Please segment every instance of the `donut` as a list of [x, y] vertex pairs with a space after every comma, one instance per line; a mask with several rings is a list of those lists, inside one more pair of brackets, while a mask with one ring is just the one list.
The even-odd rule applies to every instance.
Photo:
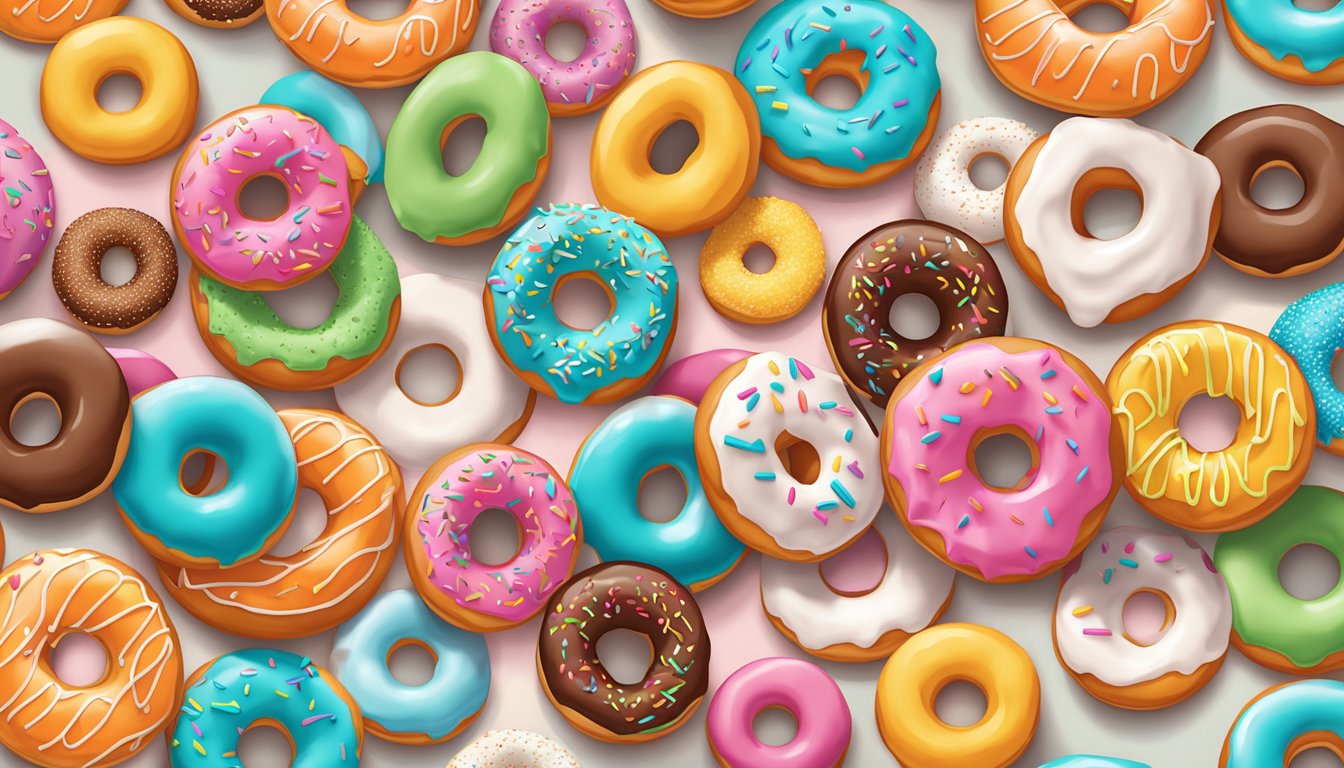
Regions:
[[563, 744], [539, 734], [515, 729], [499, 729], [486, 732], [470, 743], [449, 762], [447, 768], [581, 768], [576, 758]]
[[[294, 448], [280, 419], [264, 399], [248, 386], [230, 379], [200, 376], [171, 380], [139, 395], [131, 405], [132, 437], [125, 461], [112, 486], [116, 504], [130, 532], [156, 559], [178, 566], [221, 568], [256, 559], [277, 543], [287, 528], [298, 491]], [[215, 456], [227, 466], [228, 478], [218, 492], [196, 496], [181, 484], [181, 467], [189, 456], [202, 453]]]
[[[963, 623], [951, 623], [934, 626], [914, 636], [889, 658], [878, 677], [875, 708], [880, 735], [888, 749], [905, 768], [1006, 768], [1024, 753], [1034, 734], [1039, 719], [1040, 687], [1038, 675], [1029, 655], [1007, 635], [988, 627]], [[964, 728], [943, 723], [932, 707], [943, 688], [954, 681], [968, 682], [979, 688], [986, 699], [986, 714], [978, 723]]]
[[[466, 245], [484, 242], [508, 231], [527, 213], [549, 167], [552, 140], [550, 119], [540, 85], [521, 64], [492, 52], [478, 51], [460, 55], [435, 67], [416, 86], [397, 114], [388, 135], [384, 184], [392, 210], [401, 226], [426, 241], [447, 245]], [[470, 169], [459, 175], [450, 175], [445, 169], [441, 153], [457, 126], [474, 117], [483, 120], [487, 127], [481, 148]]]
[[[440, 743], [456, 736], [472, 723], [486, 703], [491, 677], [488, 651], [484, 637], [447, 624], [426, 606], [414, 591], [403, 589], [378, 595], [336, 633], [332, 653], [331, 670], [360, 706], [366, 730], [384, 740], [406, 744]], [[434, 672], [427, 682], [414, 686], [401, 683], [389, 670], [389, 660], [398, 649], [409, 645], [420, 647], [434, 658]]]
[[714, 380], [698, 407], [695, 428], [695, 450], [701, 478], [711, 505], [730, 532], [752, 548], [774, 558], [814, 563], [856, 541], [867, 530], [883, 501], [880, 482], [872, 462], [877, 458], [877, 437], [866, 415], [856, 406], [842, 380], [830, 371], [816, 370], [799, 359], [774, 351], [752, 356], [725, 369]]
[[1299, 755], [1311, 749], [1321, 748], [1337, 755], [1344, 747], [1344, 741], [1338, 733], [1344, 727], [1340, 714], [1344, 705], [1344, 682], [1326, 679], [1313, 679], [1285, 683], [1269, 688], [1255, 697], [1242, 709], [1225, 738], [1219, 761], [1219, 768], [1267, 768], [1281, 765], [1285, 768]]
[[[478, 285], [436, 274], [418, 274], [402, 279], [400, 319], [390, 345], [362, 374], [336, 386], [334, 395], [341, 410], [382, 438], [383, 445], [397, 462], [406, 466], [427, 467], [448, 451], [465, 443], [480, 442], [510, 443], [522, 432], [532, 413], [536, 394], [513, 374], [489, 344]], [[449, 399], [439, 403], [424, 403], [410, 396], [400, 386], [401, 365], [414, 352], [427, 348], [446, 349], [458, 365], [458, 384]], [[446, 314], [443, 307], [454, 307], [454, 311]]]
[[756, 0], [653, 0], [656, 4], [668, 11], [684, 17], [706, 19], [722, 17], [736, 13], [750, 6]]
[[[487, 275], [484, 297], [485, 315], [493, 344], [508, 366], [532, 389], [566, 403], [605, 404], [638, 392], [659, 369], [675, 336], [678, 314], [678, 283], [676, 269], [658, 236], [627, 216], [590, 205], [563, 204], [540, 210], [506, 240]], [[570, 328], [556, 316], [552, 302], [555, 292], [570, 278], [600, 282], [609, 297], [610, 314], [593, 329]]]
[[1212, 0], [1139, 0], [1115, 6], [1128, 16], [1126, 28], [1112, 32], [1096, 32], [1079, 26], [1070, 16], [1082, 7], [1075, 2], [1052, 0], [975, 0], [976, 38], [989, 69], [1003, 85], [1025, 99], [1062, 112], [1103, 117], [1129, 117], [1149, 109], [1169, 97], [1196, 72], [1211, 46], [1214, 17]]
[[181, 17], [199, 25], [210, 28], [236, 29], [249, 24], [262, 17], [264, 10], [263, 0], [165, 0], [166, 4]]
[[1336, 6], [1326, 9], [1299, 7], [1291, 0], [1278, 0], [1268, 3], [1249, 2], [1245, 0], [1222, 0], [1223, 15], [1231, 38], [1239, 51], [1258, 66], [1278, 77], [1306, 85], [1328, 85], [1344, 83], [1344, 52], [1340, 48], [1344, 41], [1344, 10]]
[[[1266, 336], [1226, 322], [1188, 321], [1159, 328], [1136, 342], [1119, 359], [1108, 376], [1107, 385], [1123, 435], [1124, 459], [1113, 466], [1123, 469], [1125, 488], [1144, 509], [1170, 524], [1200, 533], [1242, 529], [1265, 517], [1287, 499], [1301, 483], [1311, 460], [1315, 430], [1312, 400], [1303, 375], [1291, 357]], [[1179, 432], [1179, 412], [1193, 396], [1230, 397], [1242, 414], [1233, 442], [1220, 452], [1196, 451]]]
[[[714, 66], [688, 61], [666, 61], [645, 69], [634, 75], [609, 103], [595, 130], [590, 157], [591, 182], [596, 199], [606, 208], [628, 214], [664, 238], [706, 230], [727, 219], [746, 197], [755, 180], [759, 165], [760, 131], [746, 90], [727, 72]], [[679, 120], [689, 123], [697, 135], [697, 147], [678, 170], [663, 174], [652, 167], [651, 154], [658, 136]]]
[[[503, 0], [495, 11], [490, 30], [491, 50], [523, 65], [539, 82], [550, 114], [555, 117], [584, 114], [598, 110], [606, 104], [624, 84], [635, 64], [637, 49], [636, 31], [625, 0]], [[572, 24], [586, 32], [584, 48], [572, 60], [562, 61], [551, 56], [545, 45], [546, 36], [556, 24]]]
[[[766, 658], [751, 662], [729, 675], [717, 689], [708, 707], [706, 726], [710, 747], [719, 765], [728, 768], [766, 768], [779, 765], [804, 765], [819, 768], [838, 768], [844, 764], [852, 729], [850, 709], [838, 685], [824, 670], [806, 661], [789, 658]], [[784, 745], [769, 745], [760, 741], [752, 728], [755, 717], [770, 707], [784, 709], [792, 715], [797, 725], [796, 735]]]
[[1061, 757], [1039, 766], [1039, 768], [1153, 768], [1148, 764], [1125, 759], [1093, 755], [1077, 754]]
[[[185, 46], [170, 31], [150, 21], [132, 17], [110, 17], [83, 24], [61, 37], [47, 58], [40, 79], [40, 109], [50, 133], [78, 155], [98, 163], [136, 164], [166, 155], [190, 137], [197, 113], [199, 87], [194, 61]], [[98, 89], [106, 78], [114, 74], [128, 75], [138, 81], [142, 93], [136, 105], [126, 111], [110, 112], [98, 103]], [[92, 1], [120, 10], [125, 0]]]
[[[1306, 107], [1285, 104], [1257, 108], [1234, 114], [1215, 125], [1194, 148], [1213, 162], [1221, 177], [1224, 211], [1214, 243], [1214, 251], [1232, 267], [1252, 275], [1264, 277], [1288, 277], [1314, 270], [1332, 261], [1344, 248], [1344, 183], [1344, 126]], [[1257, 176], [1271, 168], [1288, 168], [1303, 181], [1303, 198], [1284, 210], [1261, 207], [1250, 194]]]
[[[152, 587], [127, 564], [89, 549], [42, 549], [16, 559], [0, 573], [0, 603], [4, 604], [0, 633], [0, 704], [7, 716], [0, 720], [0, 741], [29, 764], [67, 768], [116, 765], [149, 747], [175, 714], [183, 692], [183, 656], [176, 629]], [[63, 682], [52, 669], [53, 651], [63, 638], [77, 633], [93, 639], [105, 652], [104, 670], [97, 681], [80, 687]]]
[[0, 31], [13, 38], [31, 43], [55, 43], [73, 29], [118, 14], [125, 6], [128, 0], [88, 0], [82, 5], [64, 0], [6, 0], [0, 7]]
[[[851, 0], [835, 4], [804, 0], [785, 0], [767, 11], [751, 28], [738, 51], [734, 73], [751, 94], [760, 118], [763, 160], [778, 172], [811, 185], [834, 188], [865, 186], [889, 178], [913, 163], [933, 136], [939, 116], [941, 89], [933, 40], [911, 16], [881, 0]], [[861, 93], [852, 108], [838, 110], [814, 100], [813, 89], [828, 76], [848, 78]]]
[[[178, 268], [176, 248], [169, 234], [156, 219], [139, 211], [125, 208], [102, 208], [83, 214], [66, 228], [55, 249], [52, 264], [52, 280], [56, 294], [71, 316], [90, 330], [103, 333], [122, 334], [137, 330], [152, 321], [171, 300], [177, 282]], [[120, 285], [112, 285], [104, 281], [101, 274], [102, 259], [110, 249], [119, 246], [128, 249], [135, 258], [136, 272], [130, 280]]]
[[366, 183], [381, 182], [383, 178], [384, 147], [372, 118], [357, 96], [347, 88], [312, 71], [305, 70], [287, 75], [277, 80], [263, 92], [258, 103], [278, 105], [311, 117], [323, 126], [337, 143], [348, 148], [361, 159], [367, 168]]
[[[1233, 619], [1228, 585], [1204, 550], [1187, 536], [1130, 526], [1109, 529], [1100, 534], [1064, 572], [1053, 612], [1053, 643], [1061, 664], [1081, 687], [1102, 702], [1129, 709], [1146, 710], [1166, 707], [1187, 699], [1214, 678], [1227, 652]], [[1164, 633], [1150, 645], [1128, 637], [1122, 615], [1127, 599], [1139, 593], [1155, 594], [1165, 604]]]
[[[45, 318], [31, 318], [0, 325], [0, 414], [6, 414], [0, 420], [0, 505], [31, 513], [42, 513], [77, 506], [102, 492], [116, 477], [127, 453], [132, 419], [130, 398], [124, 378], [115, 360], [90, 336], [64, 324]], [[11, 419], [21, 406], [34, 398], [51, 401], [62, 418], [58, 434], [41, 447], [19, 444], [12, 432]]]
[[[823, 304], [822, 331], [837, 371], [854, 390], [880, 407], [885, 407], [895, 388], [910, 371], [955, 345], [978, 338], [1001, 336], [1007, 332], [1009, 301], [1006, 285], [991, 254], [968, 234], [932, 221], [906, 220], [884, 224], [855, 241], [833, 271]], [[908, 339], [891, 325], [891, 311], [898, 298], [911, 293], [929, 297], [939, 313], [939, 326], [932, 336], [922, 339]]]
[[[426, 470], [411, 497], [405, 517], [405, 560], [414, 586], [429, 607], [450, 623], [475, 632], [497, 631], [521, 625], [543, 609], [552, 593], [574, 572], [583, 535], [578, 509], [563, 476], [543, 459], [522, 449], [478, 442], [450, 452]], [[502, 509], [513, 516], [518, 526], [519, 551], [508, 563], [491, 565], [472, 558], [471, 546], [472, 525], [486, 509]]]
[[1339, 321], [1344, 315], [1344, 283], [1336, 283], [1315, 291], [1290, 304], [1271, 329], [1269, 337], [1294, 359], [1306, 380], [1314, 406], [1318, 444], [1335, 455], [1344, 455], [1344, 394], [1334, 382], [1331, 369], [1338, 350], [1344, 347], [1344, 326]]
[[[1004, 208], [1005, 239], [1011, 253], [1032, 282], [1080, 327], [1093, 327], [1104, 322], [1124, 322], [1147, 314], [1179, 292], [1206, 263], [1220, 222], [1221, 202], [1220, 177], [1213, 163], [1167, 135], [1128, 120], [1070, 118], [1034, 142], [1014, 166], [1008, 178]], [[1097, 239], [1087, 232], [1083, 217], [1086, 204], [1096, 193], [1108, 189], [1128, 190], [1138, 196], [1143, 209], [1132, 231], [1110, 240]]]
[[[826, 273], [826, 255], [820, 231], [815, 222], [800, 205], [777, 198], [746, 198], [733, 214], [712, 229], [700, 253], [700, 283], [705, 296], [718, 313], [732, 320], [756, 324], [774, 323], [793, 317], [805, 308], [819, 289]], [[774, 263], [767, 272], [758, 274], [748, 270], [742, 258], [750, 247], [759, 244], [768, 247], [774, 256]]]
[[698, 405], [716, 376], [727, 367], [754, 354], [744, 350], [725, 348], [692, 354], [667, 365], [651, 387], [650, 394], [655, 395], [670, 395]]
[[[664, 737], [686, 723], [707, 691], [711, 651], [710, 639], [691, 591], [661, 570], [645, 564], [619, 561], [597, 565], [573, 576], [552, 595], [542, 623], [537, 652], [537, 668], [547, 698], [573, 727], [593, 738], [610, 742], [641, 743]], [[598, 657], [597, 645], [603, 634], [618, 628], [647, 636], [654, 660], [640, 682], [628, 685], [611, 678]]]
[[[964, 343], [929, 361], [898, 385], [887, 407], [881, 437], [882, 478], [889, 501], [916, 540], [946, 564], [977, 579], [992, 582], [1018, 582], [1040, 578], [1067, 564], [1094, 538], [1121, 484], [1122, 437], [1105, 387], [1082, 361], [1063, 349], [1031, 339], [1003, 338]], [[1010, 434], [1028, 446], [1032, 466], [1013, 488], [1002, 488], [985, 482], [975, 464], [975, 451], [988, 437]]]
[[965, 121], [938, 135], [916, 165], [914, 178], [915, 200], [924, 217], [945, 223], [967, 233], [982, 244], [992, 244], [1003, 240], [1003, 216], [1006, 181], [994, 189], [981, 189], [969, 176], [970, 166], [983, 157], [998, 157], [1010, 170], [1039, 135], [1035, 130], [1020, 121], [999, 117], [982, 117]]
[[[726, 577], [746, 556], [746, 547], [721, 524], [707, 498], [701, 482], [695, 454], [695, 406], [678, 398], [653, 396], [630, 401], [607, 416], [582, 442], [572, 463], [568, 481], [578, 508], [586, 512], [586, 543], [594, 549], [601, 560], [636, 560], [658, 567], [696, 592], [707, 588]], [[639, 489], [648, 476], [662, 469], [671, 469], [684, 481], [687, 499], [675, 519], [657, 523], [642, 516], [638, 504]]]
[[825, 582], [820, 568], [813, 565], [766, 558], [761, 561], [760, 593], [764, 611], [776, 629], [807, 653], [827, 660], [851, 662], [885, 659], [914, 634], [937, 622], [952, 600], [955, 572], [924, 551], [903, 528], [890, 510], [878, 514], [871, 529], [881, 542], [884, 564], [881, 580], [868, 590], [853, 592], [840, 590]]
[[[42, 255], [53, 232], [55, 213], [54, 190], [48, 169], [34, 148], [7, 122], [0, 120], [0, 178], [5, 179], [3, 203], [0, 207], [0, 299], [7, 297], [30, 273]], [[0, 19], [9, 18], [0, 5]]]
[[262, 292], [235, 288], [208, 277], [197, 267], [193, 267], [188, 278], [192, 307], [197, 329], [210, 352], [234, 375], [254, 386], [286, 390], [327, 389], [351, 378], [374, 362], [392, 343], [401, 314], [400, 283], [395, 262], [375, 233], [359, 217], [353, 217], [348, 237], [328, 271], [339, 292], [325, 322], [306, 329], [287, 324], [270, 306]]

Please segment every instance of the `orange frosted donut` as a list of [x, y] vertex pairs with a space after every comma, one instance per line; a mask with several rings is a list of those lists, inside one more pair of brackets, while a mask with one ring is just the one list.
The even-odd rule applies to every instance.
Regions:
[[127, 0], [3, 0], [0, 4], [0, 32], [20, 40], [37, 43], [54, 43], [71, 30], [79, 26], [118, 14], [127, 5]]
[[736, 13], [750, 6], [756, 0], [653, 0], [656, 4], [673, 13], [690, 18], [717, 18]]

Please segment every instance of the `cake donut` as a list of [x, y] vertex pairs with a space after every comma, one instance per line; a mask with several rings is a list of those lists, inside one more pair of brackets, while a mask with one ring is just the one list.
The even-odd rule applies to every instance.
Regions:
[[262, 17], [264, 10], [264, 0], [165, 0], [167, 6], [184, 19], [205, 27], [222, 29], [239, 28], [249, 24]]
[[[594, 206], [566, 204], [539, 211], [506, 240], [487, 275], [484, 296], [485, 314], [492, 342], [505, 362], [530, 388], [566, 403], [601, 404], [621, 399], [641, 389], [660, 367], [675, 336], [678, 313], [678, 281], [675, 267], [658, 236], [627, 216]], [[553, 294], [570, 279], [586, 279], [602, 284], [610, 303], [610, 314], [595, 327], [582, 330], [569, 327], [554, 314]]]
[[1263, 69], [1278, 77], [1307, 85], [1330, 85], [1344, 82], [1344, 10], [1337, 6], [1323, 9], [1297, 6], [1292, 0], [1278, 0], [1268, 3], [1257, 3], [1246, 0], [1222, 0], [1223, 14], [1232, 40], [1242, 54]]
[[[1032, 339], [1004, 338], [967, 342], [930, 361], [897, 387], [886, 410], [881, 437], [882, 476], [888, 499], [915, 538], [943, 562], [975, 578], [991, 582], [1017, 582], [1039, 578], [1067, 564], [1094, 538], [1119, 488], [1123, 446], [1120, 425], [1114, 419], [1105, 387], [1083, 362], [1065, 350]], [[985, 482], [975, 464], [975, 451], [988, 437], [1010, 434], [1028, 446], [1032, 466], [1013, 488], [1003, 488]]]
[[6, 0], [0, 7], [0, 31], [13, 38], [31, 43], [55, 43], [76, 27], [115, 15], [125, 7], [127, 0], [88, 0], [82, 5], [62, 0]]
[[[170, 301], [176, 286], [178, 273], [177, 252], [170, 235], [156, 219], [136, 210], [124, 208], [102, 208], [84, 214], [66, 227], [55, 249], [52, 264], [52, 280], [56, 294], [71, 316], [90, 330], [103, 333], [122, 334], [139, 329], [155, 318]], [[102, 259], [110, 249], [119, 246], [129, 249], [135, 260], [136, 272], [130, 280], [120, 285], [112, 285], [104, 281], [101, 274]]]
[[882, 504], [882, 490], [874, 462], [878, 456], [877, 437], [866, 415], [855, 405], [841, 379], [829, 371], [815, 370], [801, 360], [774, 351], [752, 356], [725, 369], [715, 379], [698, 407], [695, 428], [695, 450], [701, 478], [712, 506], [730, 532], [752, 548], [774, 558], [814, 563], [856, 541], [868, 528]]
[[716, 18], [733, 14], [750, 6], [756, 0], [653, 0], [656, 4], [671, 12], [684, 17], [705, 19]]
[[[333, 140], [355, 153], [363, 162], [367, 169], [366, 183], [382, 182], [385, 151], [377, 129], [369, 113], [357, 96], [347, 88], [313, 71], [304, 70], [284, 76], [269, 86], [259, 99], [259, 103], [279, 105], [311, 117], [326, 128]], [[257, 3], [258, 9], [263, 5], [256, 0], [245, 0]]]
[[[1213, 678], [1227, 653], [1233, 618], [1228, 586], [1208, 555], [1190, 537], [1127, 525], [1102, 532], [1064, 572], [1054, 610], [1053, 641], [1060, 663], [1089, 694], [1113, 706], [1143, 710], [1167, 707], [1189, 698]], [[1122, 615], [1127, 599], [1142, 592], [1155, 595], [1165, 604], [1164, 633], [1149, 645], [1128, 637]]]
[[486, 732], [463, 748], [448, 764], [447, 768], [581, 768], [578, 761], [569, 749], [559, 742], [536, 733], [513, 729], [499, 729]]
[[[804, 209], [795, 203], [772, 197], [748, 198], [726, 219], [712, 229], [701, 251], [699, 276], [702, 290], [713, 308], [722, 316], [741, 322], [761, 324], [778, 322], [795, 316], [807, 306], [822, 284], [826, 271], [826, 255], [820, 230]], [[757, 244], [766, 246], [774, 256], [773, 265], [764, 273], [754, 273], [746, 267], [743, 258], [750, 247]]]
[[158, 385], [177, 378], [176, 374], [162, 361], [150, 354], [137, 349], [108, 347], [105, 351], [115, 359], [121, 371], [131, 398]]
[[[1201, 533], [1243, 529], [1268, 515], [1295, 491], [1306, 473], [1314, 446], [1315, 420], [1311, 396], [1302, 373], [1292, 358], [1270, 339], [1254, 331], [1231, 324], [1196, 320], [1163, 326], [1139, 340], [1119, 357], [1106, 382], [1124, 440], [1123, 472], [1125, 486], [1136, 501], [1150, 513], [1174, 525]], [[1178, 417], [1185, 404], [1196, 395], [1231, 398], [1242, 415], [1233, 442], [1221, 451], [1203, 452], [1192, 447], [1179, 431]]]
[[[50, 174], [44, 162], [30, 143], [26, 141], [10, 123], [0, 120], [0, 178], [4, 178], [3, 203], [0, 207], [0, 299], [5, 298], [25, 280], [42, 255], [53, 232], [55, 213], [55, 196]], [[9, 18], [1, 5], [0, 18]]]
[[[476, 443], [449, 452], [426, 471], [411, 496], [405, 517], [405, 559], [412, 583], [430, 608], [449, 622], [475, 632], [497, 631], [521, 625], [542, 610], [551, 596], [574, 571], [583, 535], [578, 509], [563, 476], [540, 457], [510, 446]], [[478, 516], [487, 509], [503, 509], [513, 516], [517, 524], [520, 544], [517, 554], [507, 563], [491, 565], [472, 558], [471, 530]]]
[[992, 189], [982, 189], [973, 182], [969, 174], [971, 166], [983, 157], [998, 157], [1010, 170], [1038, 136], [1038, 132], [1021, 122], [1003, 117], [982, 117], [964, 121], [942, 133], [933, 141], [916, 166], [914, 179], [915, 201], [926, 218], [945, 223], [967, 233], [982, 244], [993, 244], [1003, 239], [1003, 216], [1006, 182]]
[[1038, 768], [1153, 768], [1148, 764], [1125, 759], [1093, 755], [1077, 754], [1058, 758], [1042, 765]]
[[[751, 28], [738, 51], [734, 73], [752, 95], [764, 137], [761, 156], [774, 170], [808, 184], [836, 188], [864, 186], [889, 178], [913, 163], [931, 140], [937, 125], [942, 95], [934, 41], [912, 17], [881, 0], [848, 0], [844, 3], [786, 0], [767, 11]], [[811, 94], [819, 82], [832, 75], [850, 79], [861, 94], [852, 107], [840, 111], [815, 100]]]
[[[609, 562], [574, 575], [552, 595], [542, 623], [537, 652], [538, 675], [549, 700], [573, 727], [593, 738], [611, 742], [640, 743], [663, 737], [686, 723], [707, 691], [711, 653], [710, 639], [698, 607], [689, 589], [659, 569], [638, 562]], [[597, 653], [598, 642], [606, 632], [619, 628], [647, 636], [654, 660], [640, 682], [628, 685], [618, 682], [605, 670]]]
[[1219, 761], [1219, 768], [1262, 768], [1282, 766], [1286, 768], [1299, 755], [1309, 750], [1320, 748], [1336, 754], [1344, 748], [1344, 740], [1338, 734], [1344, 727], [1340, 713], [1344, 702], [1344, 684], [1337, 680], [1313, 679], [1284, 683], [1270, 688], [1253, 698], [1240, 712], [1225, 738]]
[[[898, 384], [913, 369], [955, 345], [978, 338], [1002, 336], [1007, 332], [1009, 302], [1007, 288], [992, 255], [965, 232], [929, 221], [905, 220], [882, 225], [856, 240], [836, 266], [826, 291], [822, 316], [822, 332], [838, 372], [855, 391], [883, 408]], [[897, 300], [907, 294], [920, 294], [932, 300], [939, 316], [938, 329], [925, 339], [908, 339], [891, 324], [891, 311]]]
[[752, 352], [737, 349], [723, 348], [696, 353], [680, 359], [666, 366], [652, 386], [650, 393], [654, 395], [670, 395], [698, 405], [711, 384], [718, 374], [731, 365], [751, 356]]
[[[789, 658], [764, 658], [751, 662], [729, 675], [717, 689], [709, 705], [706, 723], [709, 744], [718, 764], [727, 768], [767, 768], [780, 765], [810, 766], [814, 768], [837, 768], [844, 764], [852, 732], [850, 709], [838, 685], [823, 669], [806, 661]], [[761, 712], [771, 708], [784, 709], [792, 715], [797, 725], [796, 735], [784, 745], [771, 745], [761, 742], [753, 730], [753, 721]]]
[[[1080, 327], [1092, 327], [1104, 322], [1124, 322], [1146, 314], [1178, 293], [1206, 263], [1220, 222], [1221, 198], [1219, 173], [1213, 163], [1167, 135], [1128, 120], [1070, 118], [1034, 142], [1014, 166], [1008, 178], [1004, 208], [1005, 240], [1012, 254], [1029, 278]], [[1086, 204], [1096, 193], [1108, 189], [1126, 189], [1139, 197], [1143, 209], [1132, 231], [1111, 240], [1097, 239], [1087, 232], [1083, 217]]]
[[1314, 291], [1290, 304], [1272, 327], [1269, 337], [1294, 359], [1306, 380], [1314, 406], [1317, 443], [1331, 453], [1344, 456], [1344, 394], [1335, 383], [1331, 371], [1338, 349], [1344, 348], [1344, 324], [1339, 323], [1344, 314], [1344, 283], [1336, 283]]

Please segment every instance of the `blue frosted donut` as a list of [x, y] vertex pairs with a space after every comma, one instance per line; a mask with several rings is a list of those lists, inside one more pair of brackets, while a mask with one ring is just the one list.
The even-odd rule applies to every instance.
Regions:
[[[452, 738], [472, 721], [485, 704], [490, 685], [490, 661], [484, 636], [456, 628], [434, 614], [414, 591], [406, 589], [380, 594], [337, 631], [330, 660], [333, 672], [358, 703], [369, 731], [383, 739], [400, 743], [437, 743]], [[387, 663], [398, 648], [409, 644], [421, 646], [435, 658], [434, 676], [420, 686], [405, 685], [393, 676]]]
[[[704, 492], [696, 462], [694, 439], [695, 406], [677, 397], [650, 396], [634, 400], [613, 412], [595, 428], [582, 445], [572, 465], [569, 484], [585, 522], [585, 540], [604, 561], [633, 560], [654, 565], [695, 590], [706, 588], [723, 578], [740, 562], [747, 548], [721, 524]], [[687, 489], [687, 499], [679, 515], [667, 523], [655, 522], [642, 516], [637, 504], [639, 488], [647, 474], [668, 467], [681, 474]]]
[[1344, 456], [1344, 395], [1334, 382], [1331, 369], [1337, 351], [1344, 347], [1344, 283], [1336, 283], [1313, 292], [1290, 304], [1271, 329], [1269, 337], [1296, 360], [1310, 389], [1316, 410], [1317, 438], [1326, 449]]
[[[633, 394], [657, 371], [670, 347], [676, 324], [678, 283], [675, 267], [657, 236], [628, 217], [596, 206], [565, 204], [538, 211], [509, 237], [489, 271], [485, 293], [485, 312], [494, 344], [510, 367], [535, 390], [568, 403], [602, 404]], [[591, 330], [573, 329], [559, 320], [553, 311], [553, 295], [564, 282], [574, 278], [595, 280], [605, 288], [611, 305], [610, 315]]]
[[1080, 754], [1061, 757], [1041, 765], [1039, 768], [1152, 768], [1147, 764], [1125, 759]]
[[283, 106], [311, 117], [324, 127], [337, 143], [350, 149], [364, 161], [368, 168], [366, 180], [370, 182], [382, 182], [384, 155], [383, 145], [371, 116], [355, 94], [347, 88], [312, 71], [299, 71], [281, 78], [271, 85], [261, 96], [259, 103]]
[[[1270, 689], [1248, 703], [1238, 716], [1227, 736], [1223, 748], [1220, 768], [1264, 768], [1286, 766], [1292, 749], [1293, 754], [1317, 746], [1327, 746], [1337, 753], [1344, 740], [1338, 735], [1344, 732], [1344, 683], [1327, 679], [1311, 679], [1287, 683]], [[1298, 740], [1309, 734], [1306, 740]]]
[[[1224, 0], [1224, 7], [1237, 47], [1244, 50], [1249, 46], [1260, 49], [1277, 61], [1283, 72], [1295, 75], [1289, 79], [1301, 82], [1339, 83], [1341, 74], [1337, 71], [1324, 80], [1316, 81], [1313, 77], [1334, 69], [1344, 58], [1344, 6], [1336, 5], [1330, 9], [1318, 10], [1300, 7], [1291, 0]], [[1247, 52], [1248, 57], [1264, 66], [1257, 57]], [[1276, 74], [1283, 76], [1278, 69], [1270, 69]]]

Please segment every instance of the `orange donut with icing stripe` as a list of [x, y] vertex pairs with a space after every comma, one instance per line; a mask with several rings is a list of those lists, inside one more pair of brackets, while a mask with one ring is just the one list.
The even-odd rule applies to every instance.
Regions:
[[127, 5], [127, 0], [4, 0], [0, 5], [0, 32], [19, 40], [36, 43], [55, 43], [69, 31], [82, 25], [118, 14]]

